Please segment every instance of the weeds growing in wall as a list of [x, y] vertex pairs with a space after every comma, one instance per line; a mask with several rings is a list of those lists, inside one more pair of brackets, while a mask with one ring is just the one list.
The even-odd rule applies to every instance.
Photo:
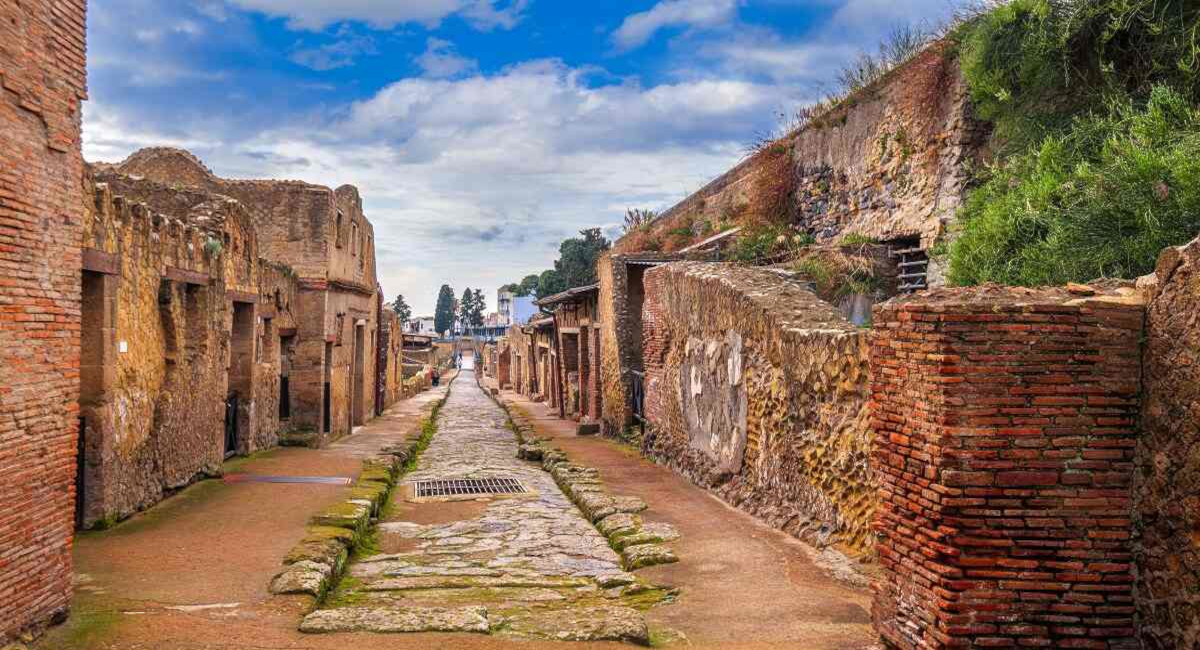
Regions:
[[969, 196], [960, 215], [960, 231], [949, 248], [950, 282], [962, 285], [989, 281], [1030, 286], [1109, 277], [1131, 277], [1150, 272], [1161, 248], [1185, 242], [1200, 232], [1200, 170], [1194, 153], [1200, 141], [1200, 4], [1192, 0], [1015, 0], [962, 25], [956, 33], [962, 70], [977, 114], [993, 124], [997, 162], [980, 172], [981, 185]]

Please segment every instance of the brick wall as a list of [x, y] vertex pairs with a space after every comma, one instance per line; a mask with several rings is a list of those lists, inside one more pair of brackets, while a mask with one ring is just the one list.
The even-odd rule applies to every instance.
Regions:
[[673, 262], [645, 272], [645, 300], [642, 315], [647, 430], [643, 440], [643, 452], [773, 526], [820, 545], [834, 545], [847, 553], [870, 557], [871, 525], [877, 492], [869, 465], [871, 436], [867, 421], [868, 376], [866, 335], [805, 288], [804, 284], [774, 270], [702, 262]]
[[1135, 648], [1130, 531], [1132, 465], [1140, 374], [1139, 353], [1143, 307], [1127, 296], [1079, 297], [1059, 290], [981, 289], [933, 292], [926, 296], [896, 300], [876, 308], [872, 344], [872, 424], [875, 434], [874, 463], [881, 495], [876, 528], [882, 573], [876, 585], [873, 618], [888, 644], [901, 648], [1000, 647]]
[[0, 0], [0, 445], [0, 585], [0, 644], [65, 612], [70, 595], [71, 573], [70, 550], [72, 531], [80, 356], [81, 255], [79, 248], [85, 201], [80, 143], [80, 103], [85, 97], [85, 0]]

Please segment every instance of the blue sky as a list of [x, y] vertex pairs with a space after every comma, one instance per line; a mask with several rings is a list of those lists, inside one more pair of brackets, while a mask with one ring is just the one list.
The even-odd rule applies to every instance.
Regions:
[[737, 162], [754, 135], [774, 129], [779, 115], [820, 97], [835, 77], [838, 66], [900, 24], [934, 22], [949, 13], [953, 0], [705, 0], [619, 1], [507, 0], [91, 0], [89, 10], [90, 99], [84, 114], [85, 158], [113, 162], [146, 145], [184, 146], [202, 157], [219, 175], [238, 178], [296, 178], [329, 185], [356, 184], [375, 229], [380, 280], [389, 299], [402, 292], [418, 314], [431, 313], [440, 283], [483, 288], [493, 306], [497, 286], [551, 266], [560, 241], [582, 228], [600, 226], [615, 234], [626, 208], [667, 208]]

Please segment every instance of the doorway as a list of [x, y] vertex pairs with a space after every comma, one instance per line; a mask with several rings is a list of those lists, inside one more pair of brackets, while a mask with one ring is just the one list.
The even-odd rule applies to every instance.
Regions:
[[357, 324], [354, 329], [354, 344], [350, 377], [351, 387], [351, 403], [349, 427], [347, 433], [352, 433], [354, 426], [363, 424], [365, 419], [364, 410], [364, 400], [365, 352], [365, 324]]
[[96, 495], [100, 487], [99, 467], [93, 466], [90, 461], [99, 456], [100, 444], [96, 413], [102, 406], [105, 393], [114, 372], [115, 314], [115, 287], [116, 277], [84, 270], [81, 281], [80, 384], [75, 485], [75, 525], [82, 529], [88, 522], [88, 512], [95, 507]]
[[322, 419], [322, 429], [324, 433], [331, 433], [332, 428], [331, 409], [331, 376], [332, 378], [333, 343], [329, 342], [325, 343], [324, 364], [323, 396]]
[[233, 302], [233, 311], [229, 376], [229, 385], [226, 404], [225, 425], [224, 454], [226, 458], [240, 453], [247, 426], [242, 426], [244, 416], [240, 407], [250, 399], [252, 383], [253, 366], [255, 358], [255, 316], [253, 303]]

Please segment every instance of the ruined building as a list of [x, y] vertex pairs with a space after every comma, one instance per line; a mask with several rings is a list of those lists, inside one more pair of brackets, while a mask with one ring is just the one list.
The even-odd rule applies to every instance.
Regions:
[[[841, 104], [807, 118], [801, 127], [750, 157], [643, 226], [620, 238], [598, 263], [604, 403], [601, 428], [613, 436], [636, 424], [634, 394], [642, 389], [641, 314], [646, 269], [680, 259], [718, 259], [742, 231], [787, 215], [795, 234], [833, 245], [849, 235], [873, 240], [889, 253], [901, 285], [914, 289], [944, 285], [944, 271], [926, 252], [944, 235], [965, 195], [969, 163], [979, 157], [987, 129], [971, 116], [969, 99], [954, 56], [944, 43], [937, 43]], [[863, 314], [880, 294], [854, 305]]]
[[85, 0], [4, 0], [0, 2], [0, 468], [0, 615], [0, 643], [65, 614], [71, 591], [71, 542], [74, 525], [73, 511], [80, 357], [80, 248], [86, 205], [80, 137], [80, 107], [87, 94], [85, 63]]
[[[931, 649], [964, 647], [1191, 648], [1200, 643], [1197, 445], [1196, 345], [1200, 240], [1163, 253], [1153, 277], [1064, 289], [978, 288], [949, 290], [928, 250], [943, 236], [964, 196], [967, 170], [984, 139], [971, 115], [952, 52], [938, 43], [876, 83], [745, 162], [651, 222], [628, 233], [597, 263], [601, 423], [605, 434], [637, 441], [643, 453], [773, 526], [873, 566], [875, 626], [888, 648]], [[868, 239], [891, 259], [889, 291], [855, 297], [853, 315], [824, 299], [810, 276], [760, 257], [755, 267], [723, 263], [739, 230], [754, 228], [763, 203], [778, 209], [777, 180], [781, 172], [797, 182], [786, 203], [795, 230], [825, 247]], [[533, 328], [509, 338], [513, 383], [531, 394], [542, 393]], [[551, 362], [562, 348], [546, 336]]]
[[379, 344], [379, 290], [376, 278], [373, 228], [362, 212], [362, 202], [356, 188], [347, 184], [335, 190], [299, 181], [251, 181], [219, 179], [195, 157], [183, 150], [157, 148], [140, 150], [114, 167], [114, 171], [162, 182], [201, 189], [233, 198], [245, 206], [258, 237], [261, 256], [268, 260], [288, 265], [297, 276], [296, 339], [288, 348], [289, 383], [293, 413], [289, 424], [293, 434], [319, 443], [345, 435], [375, 414], [378, 381], [376, 348]]
[[297, 281], [290, 268], [261, 259], [256, 233], [246, 208], [235, 199], [198, 189], [181, 189], [99, 168], [83, 240], [82, 358], [80, 396], [82, 435], [79, 459], [77, 523], [82, 526], [123, 518], [202, 476], [215, 474], [226, 457], [275, 446], [293, 411], [288, 384], [297, 331]]

